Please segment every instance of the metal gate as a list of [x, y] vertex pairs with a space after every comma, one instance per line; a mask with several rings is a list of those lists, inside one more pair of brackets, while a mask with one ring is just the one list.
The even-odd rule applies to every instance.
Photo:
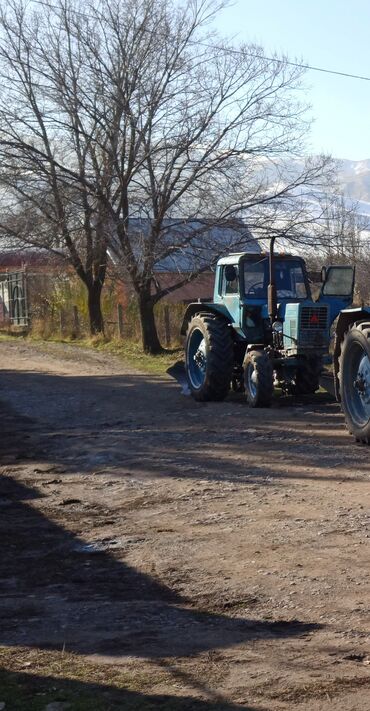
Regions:
[[0, 274], [0, 323], [6, 323], [18, 326], [28, 326], [28, 311], [27, 294], [26, 273], [23, 271], [10, 273]]

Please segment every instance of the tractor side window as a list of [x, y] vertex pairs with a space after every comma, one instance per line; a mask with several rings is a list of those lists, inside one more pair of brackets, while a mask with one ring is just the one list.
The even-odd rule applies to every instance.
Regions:
[[223, 283], [222, 294], [239, 294], [239, 281], [238, 266], [235, 265], [234, 268], [235, 278], [229, 281], [227, 278], [225, 267], [223, 273]]
[[322, 294], [329, 296], [337, 296], [348, 297], [352, 296], [354, 273], [353, 267], [329, 267], [327, 271], [326, 279], [322, 289]]

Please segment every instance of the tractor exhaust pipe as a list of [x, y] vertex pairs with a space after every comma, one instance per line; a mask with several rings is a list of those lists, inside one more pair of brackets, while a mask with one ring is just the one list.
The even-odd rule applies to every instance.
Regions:
[[271, 324], [276, 320], [277, 316], [277, 295], [275, 277], [274, 249], [274, 244], [277, 236], [273, 236], [270, 241], [269, 264], [269, 274], [268, 297], [268, 312]]

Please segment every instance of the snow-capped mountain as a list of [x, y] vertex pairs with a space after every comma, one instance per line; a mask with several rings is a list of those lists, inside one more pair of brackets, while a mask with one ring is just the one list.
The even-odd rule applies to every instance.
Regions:
[[[369, 218], [370, 216], [370, 159], [355, 161], [344, 159], [338, 159], [336, 162], [336, 186], [330, 189], [329, 194], [334, 192], [338, 197], [342, 195], [345, 200], [345, 204], [350, 208], [356, 205], [357, 212]], [[304, 160], [296, 158], [288, 162], [288, 166], [290, 170], [298, 172], [304, 168]]]
[[[370, 159], [358, 161], [344, 160], [338, 161], [338, 182], [342, 192], [345, 196], [362, 203], [370, 203]], [[370, 204], [368, 210], [370, 213]]]

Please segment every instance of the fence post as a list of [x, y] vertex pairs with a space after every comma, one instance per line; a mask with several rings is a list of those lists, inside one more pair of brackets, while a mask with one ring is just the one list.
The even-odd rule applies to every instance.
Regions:
[[63, 308], [61, 308], [60, 311], [60, 336], [63, 338], [65, 330], [65, 313]]
[[73, 305], [73, 319], [72, 338], [78, 338], [79, 334], [80, 334], [79, 319], [78, 307], [75, 305]]
[[166, 304], [164, 307], [164, 323], [165, 337], [165, 341], [166, 347], [170, 347], [171, 342], [170, 325], [170, 316], [169, 305]]
[[117, 316], [118, 332], [119, 338], [123, 338], [124, 332], [123, 334], [124, 329], [123, 314], [123, 308], [122, 306], [119, 302], [117, 305]]

